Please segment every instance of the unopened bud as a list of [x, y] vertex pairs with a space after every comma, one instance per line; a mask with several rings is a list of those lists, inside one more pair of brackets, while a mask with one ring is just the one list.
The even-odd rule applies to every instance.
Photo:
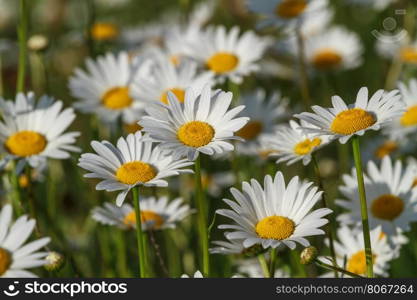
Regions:
[[28, 40], [28, 48], [33, 51], [41, 51], [45, 49], [48, 45], [48, 40], [46, 36], [42, 35], [32, 35]]
[[307, 265], [308, 264], [312, 263], [316, 258], [318, 254], [318, 252], [316, 248], [312, 246], [305, 248], [301, 253], [300, 258], [301, 264]]
[[44, 268], [48, 271], [56, 271], [60, 269], [63, 265], [65, 261], [65, 259], [63, 255], [57, 252], [53, 251], [52, 251], [46, 256], [46, 260], [47, 262], [44, 266]]

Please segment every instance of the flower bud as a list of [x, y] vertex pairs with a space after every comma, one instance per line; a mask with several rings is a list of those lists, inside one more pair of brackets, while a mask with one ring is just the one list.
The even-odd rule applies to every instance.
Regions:
[[318, 252], [316, 248], [312, 246], [305, 248], [301, 253], [300, 258], [301, 264], [307, 265], [308, 264], [312, 263], [316, 258], [318, 254]]
[[64, 265], [65, 259], [63, 255], [59, 253], [54, 251], [50, 251], [46, 258], [47, 263], [44, 266], [44, 268], [48, 271], [56, 271], [58, 270]]

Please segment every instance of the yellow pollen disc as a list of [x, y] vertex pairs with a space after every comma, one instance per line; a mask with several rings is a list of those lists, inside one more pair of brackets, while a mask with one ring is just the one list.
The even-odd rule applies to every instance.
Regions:
[[387, 155], [388, 155], [397, 150], [398, 149], [398, 145], [396, 142], [392, 141], [387, 141], [379, 147], [377, 149], [374, 154], [377, 158], [381, 159]]
[[407, 110], [400, 119], [400, 121], [401, 125], [405, 127], [410, 126], [417, 125], [417, 105], [409, 108]]
[[129, 89], [126, 87], [118, 87], [108, 90], [102, 97], [102, 102], [103, 104], [106, 108], [114, 110], [121, 109], [128, 107], [132, 104], [133, 100], [130, 96], [129, 93]]
[[297, 17], [302, 13], [303, 13], [307, 6], [307, 4], [306, 0], [282, 0], [277, 6], [275, 10], [275, 12], [279, 17], [289, 19]]
[[252, 140], [256, 138], [262, 131], [263, 127], [263, 123], [259, 121], [250, 121], [243, 127], [238, 131], [237, 130], [236, 135], [247, 140]]
[[231, 53], [225, 52], [218, 52], [210, 57], [206, 62], [207, 68], [216, 73], [226, 73], [231, 71], [235, 69], [237, 66], [239, 62], [239, 58], [235, 55]]
[[16, 133], [12, 135], [7, 139], [5, 143], [5, 147], [10, 153], [15, 155], [24, 157], [38, 154], [42, 152], [45, 148], [47, 144], [46, 138], [42, 135], [36, 132], [28, 130], [24, 130]]
[[381, 240], [386, 237], [386, 234], [385, 233], [381, 231], [380, 235], [378, 236], [378, 240]]
[[11, 258], [10, 254], [7, 250], [0, 247], [0, 276], [4, 274], [8, 269], [11, 263]]
[[139, 161], [134, 161], [126, 163], [119, 167], [116, 173], [116, 177], [119, 182], [126, 184], [132, 185], [141, 182], [143, 183], [151, 180], [158, 174], [154, 167], [149, 164]]
[[29, 178], [26, 174], [23, 174], [19, 176], [18, 180], [19, 186], [22, 188], [24, 188], [28, 187], [29, 183], [30, 183]]
[[417, 49], [412, 47], [406, 47], [401, 50], [400, 55], [401, 59], [405, 62], [410, 63], [417, 63]]
[[185, 98], [185, 93], [184, 89], [178, 88], [173, 88], [166, 91], [164, 92], [160, 98], [160, 101], [166, 104], [168, 104], [168, 91], [172, 92], [175, 95], [179, 102], [183, 103]]
[[391, 221], [398, 217], [402, 212], [404, 208], [404, 202], [398, 197], [391, 194], [384, 194], [373, 200], [371, 204], [371, 211], [374, 217], [385, 220]]
[[305, 155], [311, 153], [314, 149], [316, 147], [320, 145], [321, 143], [321, 139], [319, 138], [314, 138], [313, 140], [307, 139], [295, 145], [294, 150], [294, 152], [298, 155]]
[[172, 64], [176, 66], [178, 66], [180, 64], [181, 60], [181, 59], [180, 55], [171, 55], [169, 59]]
[[[366, 259], [365, 252], [366, 251], [362, 250], [354, 254], [350, 257], [347, 263], [347, 270], [350, 272], [360, 275], [362, 275], [366, 273]], [[374, 253], [372, 259], [374, 263], [375, 261], [376, 256]]]
[[[163, 217], [162, 217], [158, 214], [152, 211], [147, 210], [143, 210], [142, 212], [141, 210], [141, 222], [142, 224], [147, 223], [151, 223], [152, 221], [152, 228], [157, 229], [158, 229], [163, 225], [164, 221]], [[134, 211], [129, 212], [124, 218], [123, 223], [127, 226], [132, 227], [136, 226], [136, 215]]]
[[342, 61], [342, 57], [340, 54], [333, 50], [329, 49], [324, 49], [326, 50], [321, 50], [317, 52], [314, 56], [312, 60], [312, 64], [318, 69], [320, 69], [325, 70], [334, 68], [338, 66], [339, 66]]
[[286, 239], [292, 235], [295, 229], [295, 225], [293, 221], [285, 217], [279, 216], [271, 216], [263, 219], [257, 223], [255, 228], [256, 232], [260, 238], [267, 239], [283, 240]]
[[177, 133], [178, 139], [184, 144], [191, 147], [200, 147], [209, 144], [212, 140], [215, 134], [215, 132], [212, 126], [205, 122], [197, 121], [192, 121], [187, 123], [186, 123], [180, 127]]
[[108, 23], [97, 23], [92, 26], [91, 31], [91, 36], [96, 40], [100, 41], [111, 40], [115, 39], [118, 35], [119, 32], [116, 26], [112, 24]]
[[144, 128], [137, 123], [138, 122], [132, 122], [134, 123], [125, 124], [123, 125], [124, 129], [127, 133], [134, 133], [143, 129]]
[[354, 109], [349, 109], [341, 112], [337, 114], [330, 127], [331, 131], [335, 133], [345, 135], [349, 135], [364, 129], [368, 128], [377, 122], [375, 118], [371, 113], [359, 108], [352, 108]]

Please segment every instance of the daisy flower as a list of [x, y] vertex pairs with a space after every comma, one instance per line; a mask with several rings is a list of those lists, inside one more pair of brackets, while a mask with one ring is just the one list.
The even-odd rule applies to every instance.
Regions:
[[[411, 166], [403, 168], [401, 161], [397, 160], [393, 164], [389, 156], [385, 156], [382, 161], [379, 169], [373, 161], [369, 161], [367, 165], [367, 171], [365, 175], [365, 183], [366, 199], [368, 199], [369, 223], [370, 227], [374, 228], [381, 225], [383, 232], [389, 235], [395, 235], [398, 230], [405, 231], [409, 231], [411, 222], [417, 221], [417, 189], [412, 188], [415, 177], [415, 168]], [[346, 200], [337, 200], [336, 203], [349, 211], [338, 216], [338, 220], [344, 224], [354, 224], [361, 220], [360, 204], [358, 196], [358, 191], [356, 177], [354, 171], [352, 174], [343, 176], [344, 185], [338, 188]]]
[[[183, 203], [182, 198], [177, 198], [170, 202], [168, 202], [168, 197], [161, 197], [157, 199], [153, 197], [149, 197], [140, 199], [141, 211], [141, 220], [143, 230], [156, 230], [168, 228], [175, 228], [176, 224], [189, 215], [192, 211], [188, 205]], [[92, 218], [103, 224], [115, 226], [122, 229], [127, 229], [136, 228], [136, 215], [134, 210], [130, 204], [124, 204], [120, 207], [108, 202], [101, 207], [95, 207], [92, 212]]]
[[[305, 42], [305, 52], [306, 60], [315, 70], [322, 71], [348, 69], [352, 69], [357, 67], [362, 64], [362, 58], [363, 48], [359, 38], [356, 33], [351, 32], [341, 27], [333, 27], [319, 34], [308, 37]], [[294, 46], [294, 52], [298, 54], [297, 46]]]
[[268, 175], [264, 178], [264, 190], [257, 180], [252, 179], [249, 183], [245, 181], [242, 185], [243, 193], [234, 188], [230, 190], [236, 201], [224, 200], [232, 209], [221, 209], [216, 212], [233, 220], [235, 224], [227, 225], [220, 225], [219, 229], [231, 229], [235, 231], [226, 234], [227, 239], [243, 239], [243, 246], [247, 248], [260, 243], [265, 249], [270, 247], [275, 248], [285, 245], [292, 249], [296, 248], [296, 242], [306, 247], [311, 245], [305, 237], [324, 234], [320, 227], [328, 223], [328, 219], [322, 218], [331, 213], [331, 209], [323, 208], [310, 212], [312, 208], [320, 199], [322, 194], [317, 187], [311, 187], [313, 183], [301, 183], [298, 177], [293, 177], [286, 188], [282, 172], [277, 172], [274, 179]]
[[355, 103], [352, 105], [347, 106], [345, 102], [338, 96], [333, 96], [332, 99], [333, 108], [325, 108], [318, 106], [311, 106], [314, 113], [304, 112], [294, 116], [317, 127], [307, 126], [304, 129], [311, 133], [319, 135], [329, 135], [331, 140], [338, 139], [343, 144], [347, 142], [353, 135], [362, 135], [368, 130], [378, 130], [397, 117], [403, 112], [403, 106], [400, 101], [400, 96], [398, 90], [394, 90], [390, 92], [386, 92], [383, 90], [378, 90], [368, 101], [368, 89], [364, 87], [359, 90]]
[[262, 19], [258, 25], [261, 27], [273, 25], [280, 26], [285, 25], [294, 26], [310, 14], [322, 11], [328, 4], [328, 0], [247, 0], [248, 9], [262, 16]]
[[145, 77], [149, 75], [151, 63], [150, 61], [141, 57], [136, 57], [132, 62], [129, 58], [127, 52], [121, 52], [116, 55], [109, 53], [99, 57], [94, 62], [90, 57], [86, 61], [86, 71], [77, 68], [69, 81], [69, 88], [72, 95], [81, 100], [73, 105], [82, 112], [98, 114], [100, 118], [108, 122], [113, 121], [121, 116], [124, 122], [134, 122], [135, 111], [143, 109], [144, 105], [140, 100], [140, 95], [135, 95], [132, 90], [133, 85], [139, 76]]
[[264, 90], [258, 89], [253, 93], [242, 96], [242, 104], [246, 107], [243, 114], [251, 120], [243, 127], [234, 134], [244, 139], [245, 141], [236, 145], [238, 151], [244, 154], [257, 154], [261, 136], [267, 134], [272, 134], [276, 123], [283, 120], [287, 115], [287, 99], [281, 98], [280, 94], [275, 93], [268, 99]]
[[66, 159], [70, 157], [69, 152], [77, 152], [81, 150], [74, 146], [75, 138], [79, 136], [79, 132], [64, 132], [71, 124], [75, 118], [74, 110], [71, 108], [62, 109], [63, 105], [63, 101], [55, 101], [54, 98], [44, 95], [36, 102], [35, 96], [32, 91], [27, 94], [19, 93], [16, 97], [16, 102], [0, 100], [0, 107], [3, 117], [3, 121], [0, 121], [0, 140], [2, 150], [7, 153], [5, 160], [16, 159], [20, 160], [19, 170], [28, 162], [30, 166], [35, 168], [45, 164], [47, 158], [60, 159]]
[[[342, 226], [337, 232], [338, 241], [334, 242], [337, 264], [343, 267], [345, 259], [346, 261], [346, 270], [356, 274], [366, 276], [366, 263], [364, 241], [362, 231], [353, 230], [346, 226]], [[370, 231], [370, 237], [372, 250], [374, 274], [381, 276], [388, 276], [387, 271], [389, 267], [389, 262], [395, 257], [393, 250], [388, 243], [387, 238], [382, 232], [380, 227], [377, 227]], [[320, 261], [328, 262], [325, 258], [321, 257]]]
[[145, 116], [139, 123], [152, 139], [159, 142], [162, 149], [170, 150], [174, 156], [174, 160], [185, 156], [190, 160], [195, 160], [198, 156], [200, 152], [208, 155], [219, 154], [225, 151], [230, 151], [234, 149], [233, 145], [227, 141], [238, 138], [233, 135], [247, 123], [248, 118], [243, 117], [235, 118], [235, 116], [244, 109], [244, 106], [239, 106], [228, 111], [232, 98], [232, 92], [224, 92], [220, 90], [212, 91], [210, 86], [206, 86], [202, 91], [201, 95], [197, 95], [193, 88], [186, 89], [184, 102], [181, 104], [173, 93], [168, 93], [168, 99], [169, 105], [165, 105], [161, 104], [162, 110], [158, 108], [149, 108], [147, 111], [150, 116]]
[[168, 104], [168, 92], [172, 92], [180, 102], [184, 102], [185, 93], [185, 89], [192, 86], [197, 94], [200, 94], [204, 86], [211, 83], [213, 76], [213, 72], [197, 72], [197, 65], [195, 62], [185, 61], [177, 66], [171, 64], [168, 58], [161, 55], [156, 55], [155, 59], [156, 63], [153, 67], [152, 76], [144, 77], [139, 80], [134, 89], [136, 93], [142, 95], [141, 99], [154, 103], [157, 101]]
[[363, 152], [362, 159], [365, 163], [369, 160], [376, 160], [374, 161], [382, 160], [385, 156], [389, 156], [393, 157], [400, 153], [400, 149], [403, 145], [400, 143], [391, 139], [387, 139], [386, 137], [375, 137], [366, 142], [365, 148]]
[[116, 39], [119, 35], [119, 31], [116, 25], [111, 23], [106, 22], [106, 23], [102, 22], [101, 23], [97, 23], [93, 24], [90, 30], [90, 34], [93, 39], [97, 41], [112, 41]]
[[191, 57], [199, 62], [207, 69], [215, 73], [219, 83], [223, 82], [226, 78], [237, 84], [241, 83], [244, 77], [255, 71], [259, 70], [259, 66], [257, 63], [262, 57], [267, 48], [271, 43], [271, 39], [257, 36], [253, 31], [247, 31], [239, 36], [240, 31], [238, 27], [234, 27], [227, 32], [225, 26], [217, 26], [208, 28], [200, 34], [200, 38], [192, 42], [191, 49]]
[[402, 140], [405, 137], [410, 134], [417, 132], [417, 80], [411, 79], [408, 86], [402, 82], [399, 83], [399, 89], [401, 93], [402, 99], [406, 109], [404, 113], [398, 118], [393, 121], [386, 129], [386, 133], [390, 135], [391, 139], [398, 141]]
[[46, 252], [38, 252], [38, 250], [42, 248], [51, 241], [49, 237], [43, 238], [28, 243], [24, 245], [34, 229], [35, 225], [35, 220], [29, 220], [26, 215], [20, 217], [12, 224], [12, 207], [8, 204], [3, 207], [0, 213], [0, 277], [22, 278], [33, 277], [38, 277], [31, 272], [25, 270], [25, 269], [38, 267], [45, 265], [47, 262], [45, 258], [49, 254]]
[[227, 239], [227, 237], [226, 236], [226, 241], [214, 241], [211, 243], [215, 246], [212, 248], [210, 248], [210, 253], [215, 254], [221, 254], [225, 255], [236, 254], [244, 254], [246, 249], [250, 249], [251, 248], [246, 248], [242, 245], [244, 240], [240, 239]]
[[[197, 270], [191, 278], [203, 278], [203, 277], [202, 273], [198, 270]], [[191, 277], [186, 274], [184, 274], [180, 277], [183, 278], [189, 278]]]
[[279, 126], [276, 130], [275, 134], [269, 137], [269, 144], [272, 150], [270, 156], [279, 158], [275, 163], [279, 163], [287, 161], [287, 165], [290, 165], [301, 160], [304, 165], [308, 165], [311, 160], [313, 152], [319, 149], [327, 144], [329, 139], [325, 136], [315, 136], [304, 131], [303, 127], [311, 125], [304, 121], [299, 124], [295, 121], [291, 120], [288, 126]]
[[122, 137], [118, 139], [116, 147], [107, 141], [94, 141], [90, 144], [97, 154], [91, 153], [86, 153], [82, 154], [79, 160], [78, 166], [89, 171], [84, 177], [103, 179], [96, 187], [97, 190], [116, 191], [120, 191], [117, 196], [116, 203], [120, 207], [122, 205], [126, 196], [131, 189], [136, 186], [161, 186], [166, 187], [168, 184], [165, 179], [171, 176], [186, 172], [192, 172], [191, 170], [182, 168], [194, 164], [184, 159], [175, 160], [170, 156], [163, 152], [159, 146], [153, 147], [153, 142], [145, 138], [139, 131], [134, 134], [129, 134], [126, 139]]

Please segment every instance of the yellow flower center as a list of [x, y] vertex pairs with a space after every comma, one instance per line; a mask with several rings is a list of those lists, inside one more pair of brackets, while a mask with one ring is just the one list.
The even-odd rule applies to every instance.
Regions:
[[132, 104], [133, 100], [130, 96], [129, 93], [129, 89], [126, 87], [118, 87], [108, 90], [102, 97], [102, 102], [103, 104], [106, 108], [114, 110], [121, 109], [128, 107]]
[[377, 158], [381, 159], [385, 156], [390, 154], [398, 149], [398, 145], [396, 142], [392, 141], [386, 141], [386, 142], [376, 149], [375, 153], [374, 154]]
[[181, 56], [179, 55], [171, 55], [169, 59], [172, 64], [176, 66], [178, 66], [180, 64], [181, 60]]
[[376, 123], [375, 117], [370, 113], [362, 109], [358, 108], [349, 109], [341, 112], [337, 114], [331, 125], [330, 129], [335, 133], [345, 135], [349, 135], [361, 130], [365, 129], [371, 126]]
[[116, 26], [112, 24], [108, 23], [97, 23], [92, 26], [91, 31], [91, 35], [95, 40], [102, 41], [107, 40], [111, 40], [115, 39], [118, 35], [119, 32]]
[[371, 211], [374, 217], [385, 220], [391, 221], [398, 217], [402, 212], [404, 208], [404, 202], [398, 197], [391, 194], [384, 194], [373, 200], [371, 204]]
[[312, 60], [312, 64], [318, 69], [324, 70], [329, 69], [331, 69], [337, 67], [342, 61], [342, 57], [340, 54], [333, 50], [329, 49], [325, 49], [317, 52], [314, 56]]
[[8, 269], [11, 263], [11, 258], [10, 254], [7, 250], [0, 247], [0, 276], [4, 274]]
[[143, 183], [151, 180], [158, 174], [154, 167], [149, 164], [139, 161], [134, 161], [126, 163], [119, 167], [116, 173], [116, 177], [121, 183], [132, 185], [141, 182]]
[[311, 153], [314, 149], [315, 148], [321, 144], [321, 139], [319, 138], [315, 138], [312, 140], [311, 140], [307, 138], [303, 141], [296, 144], [294, 148], [294, 152], [298, 155], [305, 155]]
[[166, 104], [168, 104], [168, 93], [169, 91], [173, 93], [176, 97], [179, 102], [183, 103], [185, 98], [185, 93], [184, 89], [178, 88], [173, 88], [166, 91], [161, 95], [160, 100], [162, 102]]
[[123, 125], [124, 129], [127, 133], [134, 133], [143, 129], [144, 128], [137, 123], [138, 122], [132, 122], [134, 123], [125, 124]]
[[263, 123], [259, 121], [250, 121], [243, 127], [238, 131], [237, 130], [236, 135], [247, 140], [252, 140], [256, 138], [262, 131], [263, 127]]
[[19, 185], [21, 188], [25, 188], [29, 186], [30, 180], [29, 182], [29, 177], [25, 174], [23, 174], [19, 176], [18, 181]]
[[[348, 271], [356, 274], [361, 275], [366, 273], [366, 259], [365, 252], [366, 251], [362, 250], [354, 254], [350, 257], [347, 263], [347, 269]], [[374, 263], [375, 261], [376, 256], [374, 253], [372, 259]]]
[[212, 126], [205, 122], [197, 121], [192, 121], [187, 123], [186, 123], [179, 128], [177, 135], [178, 139], [184, 144], [191, 147], [199, 147], [204, 146], [210, 143], [215, 135], [215, 132]]
[[406, 47], [401, 50], [400, 55], [401, 59], [405, 62], [410, 63], [417, 63], [417, 49], [412, 47]]
[[239, 58], [235, 55], [231, 53], [225, 52], [218, 52], [210, 57], [207, 61], [206, 64], [208, 68], [212, 71], [216, 73], [226, 73], [231, 71], [235, 69], [237, 66], [239, 62]]
[[38, 154], [42, 152], [45, 148], [47, 144], [46, 138], [42, 135], [36, 132], [28, 130], [18, 131], [20, 132], [15, 133], [8, 138], [5, 143], [5, 148], [12, 154], [25, 157]]
[[401, 125], [405, 127], [410, 126], [417, 125], [417, 105], [416, 105], [407, 109], [407, 110], [400, 119], [400, 121]]
[[[151, 223], [153, 229], [159, 229], [164, 223], [164, 219], [158, 214], [152, 211], [147, 210], [143, 210], [142, 212], [141, 210], [141, 223], [143, 224], [147, 223]], [[127, 226], [132, 227], [136, 226], [136, 215], [134, 211], [129, 212], [124, 218], [123, 223]]]
[[286, 239], [292, 235], [295, 229], [295, 225], [293, 221], [285, 217], [279, 216], [271, 216], [263, 219], [257, 223], [255, 229], [258, 236], [264, 239], [269, 239], [282, 240]]
[[275, 12], [279, 17], [288, 19], [297, 17], [302, 13], [303, 13], [307, 6], [307, 4], [306, 0], [282, 0], [277, 6], [275, 10]]

